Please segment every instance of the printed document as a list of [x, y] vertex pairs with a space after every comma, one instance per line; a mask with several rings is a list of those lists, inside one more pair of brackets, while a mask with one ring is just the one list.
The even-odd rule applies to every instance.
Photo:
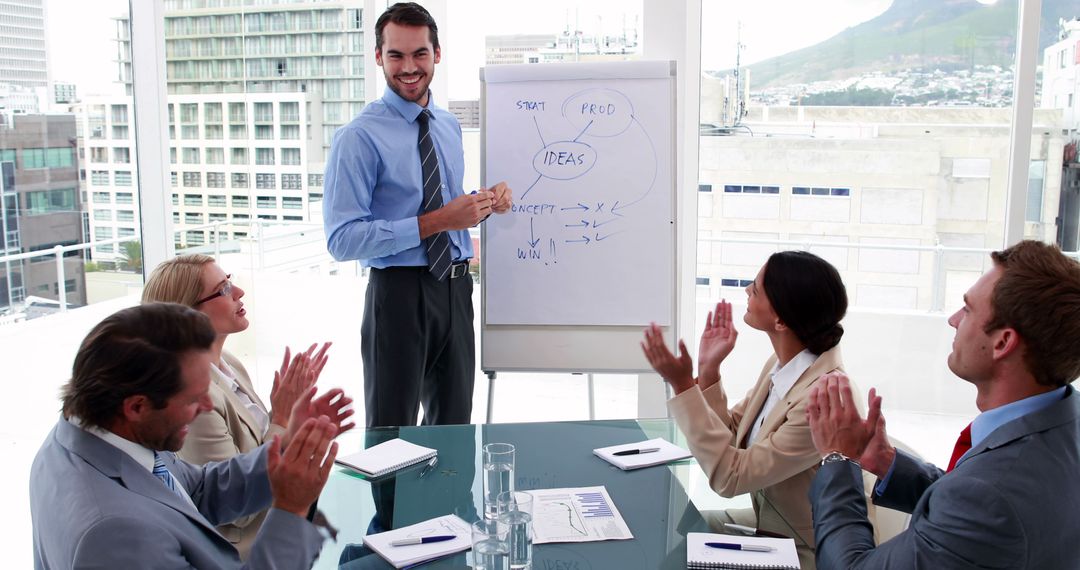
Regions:
[[533, 520], [534, 544], [576, 542], [585, 542], [632, 539], [633, 536], [604, 486], [533, 490], [528, 491], [533, 497]]

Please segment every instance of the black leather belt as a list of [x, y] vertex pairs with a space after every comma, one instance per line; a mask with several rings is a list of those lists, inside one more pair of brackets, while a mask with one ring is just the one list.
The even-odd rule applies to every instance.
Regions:
[[470, 263], [469, 260], [462, 261], [452, 264], [448, 274], [448, 277], [452, 279], [469, 275], [469, 267]]

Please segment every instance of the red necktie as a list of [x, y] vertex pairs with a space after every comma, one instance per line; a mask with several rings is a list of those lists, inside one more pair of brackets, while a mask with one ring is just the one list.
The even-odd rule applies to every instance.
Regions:
[[963, 429], [958, 438], [956, 443], [946, 472], [951, 471], [962, 456], [972, 447], [971, 432], [971, 423]]

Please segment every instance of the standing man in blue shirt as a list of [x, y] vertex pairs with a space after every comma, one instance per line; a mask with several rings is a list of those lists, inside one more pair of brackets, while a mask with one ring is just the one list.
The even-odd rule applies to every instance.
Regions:
[[[807, 408], [812, 438], [824, 459], [810, 489], [819, 568], [935, 568], [1075, 569], [1080, 561], [1080, 494], [1072, 491], [1080, 468], [1080, 396], [1070, 384], [1080, 375], [1080, 353], [1075, 346], [1080, 330], [1080, 265], [1050, 245], [1029, 240], [992, 254], [994, 266], [965, 293], [964, 306], [947, 321], [956, 331], [947, 365], [954, 374], [975, 386], [980, 414], [960, 435], [946, 471], [896, 450], [886, 436], [880, 398], [871, 389], [868, 420], [862, 420], [853, 404], [853, 397], [846, 376], [830, 374], [818, 381], [810, 395]], [[860, 466], [879, 477], [873, 496], [874, 504], [911, 513], [910, 528], [875, 548], [872, 529], [867, 520]]]
[[371, 270], [361, 331], [367, 427], [415, 425], [420, 404], [424, 405], [424, 425], [470, 423], [475, 370], [475, 346], [473, 326], [472, 283], [468, 268], [474, 250], [468, 230], [493, 213], [503, 213], [511, 209], [511, 190], [503, 183], [468, 194], [463, 189], [464, 158], [460, 126], [453, 115], [433, 104], [429, 85], [441, 54], [436, 23], [426, 9], [414, 3], [398, 3], [389, 7], [376, 22], [376, 62], [383, 69], [389, 91], [335, 133], [325, 171], [324, 224], [330, 254], [337, 260], [358, 260]]

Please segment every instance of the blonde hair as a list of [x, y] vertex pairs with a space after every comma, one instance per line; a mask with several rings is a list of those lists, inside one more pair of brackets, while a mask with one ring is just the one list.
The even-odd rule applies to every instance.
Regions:
[[156, 266], [145, 284], [142, 296], [142, 303], [159, 302], [170, 302], [192, 307], [199, 300], [202, 290], [202, 274], [206, 265], [215, 261], [213, 257], [200, 254], [186, 254], [163, 262]]

